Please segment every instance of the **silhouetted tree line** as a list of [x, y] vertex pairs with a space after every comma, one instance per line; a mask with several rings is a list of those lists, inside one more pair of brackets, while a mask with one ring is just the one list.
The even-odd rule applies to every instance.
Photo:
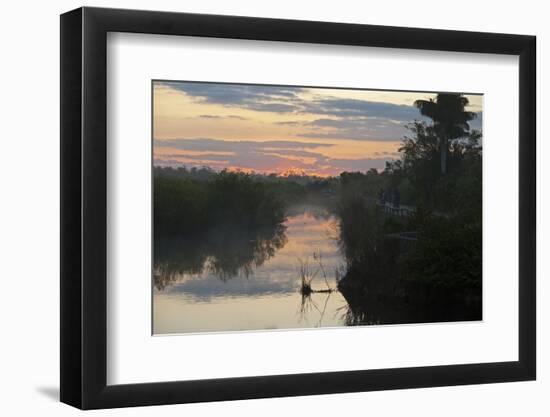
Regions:
[[[347, 261], [347, 273], [341, 281], [341, 289], [347, 298], [377, 294], [384, 297], [386, 305], [393, 302], [400, 305], [411, 300], [433, 306], [448, 303], [453, 312], [446, 319], [468, 319], [481, 317], [482, 247], [482, 160], [481, 131], [470, 130], [468, 123], [474, 116], [463, 108], [469, 104], [466, 98], [457, 94], [441, 94], [434, 100], [417, 104], [423, 115], [431, 117], [433, 121], [415, 121], [408, 126], [409, 134], [404, 138], [400, 149], [401, 159], [389, 162], [381, 173], [373, 170], [366, 173], [342, 173], [340, 179], [339, 210], [342, 248]], [[376, 207], [381, 190], [398, 190], [402, 204], [415, 208], [414, 214], [405, 218], [387, 215]], [[444, 316], [443, 310], [431, 309], [434, 321]], [[400, 236], [416, 236], [408, 240]]]
[[307, 176], [293, 177], [281, 177], [274, 175], [267, 175], [225, 171], [217, 172], [207, 167], [199, 168], [189, 168], [154, 167], [154, 228], [156, 236], [165, 236], [182, 235], [200, 232], [210, 228], [224, 228], [230, 225], [235, 228], [255, 228], [284, 222], [287, 208], [291, 205], [306, 203], [326, 204], [331, 198], [335, 198], [338, 180], [334, 178], [328, 179]]
[[154, 175], [154, 230], [156, 236], [185, 235], [206, 231], [213, 228], [218, 229], [230, 228], [248, 229], [271, 226], [281, 223], [285, 220], [285, 205], [283, 200], [274, 192], [247, 174], [224, 172], [211, 174], [207, 180], [201, 181], [190, 178], [182, 178], [169, 175]]

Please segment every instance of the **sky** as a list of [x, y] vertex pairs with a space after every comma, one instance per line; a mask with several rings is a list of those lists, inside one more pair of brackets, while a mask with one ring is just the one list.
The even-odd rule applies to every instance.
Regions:
[[[386, 161], [399, 157], [398, 149], [402, 139], [408, 132], [405, 125], [423, 118], [413, 104], [415, 100], [435, 98], [435, 93], [300, 87], [168, 81], [153, 81], [153, 114], [154, 166], [209, 167], [217, 171], [225, 169], [262, 173], [319, 175], [323, 177], [337, 175], [344, 171], [366, 171], [372, 168], [383, 170]], [[482, 120], [482, 95], [466, 95], [470, 103], [467, 110], [476, 112], [479, 116], [471, 123], [471, 128], [480, 129]]]

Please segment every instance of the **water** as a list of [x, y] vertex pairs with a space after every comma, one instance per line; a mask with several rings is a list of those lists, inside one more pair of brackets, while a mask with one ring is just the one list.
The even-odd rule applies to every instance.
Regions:
[[[249, 231], [218, 231], [200, 239], [163, 241], [156, 243], [153, 302], [153, 327], [156, 334], [324, 327], [345, 326], [347, 303], [339, 291], [326, 292], [328, 288], [335, 289], [338, 277], [342, 275], [345, 263], [338, 246], [338, 226], [335, 218], [321, 207], [293, 207], [284, 225], [269, 230]], [[311, 285], [314, 292], [306, 296], [301, 293], [301, 266], [315, 276]]]

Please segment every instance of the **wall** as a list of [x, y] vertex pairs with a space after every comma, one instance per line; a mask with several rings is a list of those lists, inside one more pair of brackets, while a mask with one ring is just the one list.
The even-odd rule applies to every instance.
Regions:
[[[59, 244], [58, 229], [59, 191], [58, 187], [59, 65], [59, 13], [81, 6], [81, 2], [65, 0], [54, 2], [8, 2], [3, 5], [0, 42], [2, 46], [0, 105], [2, 117], [2, 147], [0, 169], [2, 196], [0, 222], [2, 297], [0, 301], [0, 318], [3, 330], [0, 360], [2, 401], [0, 407], [4, 415], [32, 415], [37, 412], [61, 416], [78, 414], [76, 410], [58, 403], [58, 302]], [[548, 415], [550, 406], [543, 393], [550, 391], [550, 365], [544, 353], [549, 347], [550, 327], [544, 324], [550, 313], [549, 305], [540, 302], [550, 296], [550, 284], [543, 279], [550, 273], [549, 262], [541, 257], [549, 251], [549, 220], [540, 218], [540, 213], [550, 210], [549, 192], [540, 185], [550, 179], [550, 165], [543, 167], [539, 164], [539, 378], [537, 382], [322, 396], [104, 411], [94, 415], [187, 415], [209, 416], [223, 413], [230, 416], [310, 413], [320, 416], [349, 412], [379, 415], [435, 416], [492, 415]], [[152, 1], [89, 1], [86, 5], [317, 20], [532, 34], [538, 35], [538, 117], [541, 121], [550, 97], [549, 83], [539, 76], [548, 68], [550, 32], [542, 2], [527, 0], [520, 2], [484, 2], [467, 0], [462, 2], [418, 1], [356, 2], [341, 0], [337, 2], [274, 1], [270, 2], [235, 0], [229, 2], [210, 0], [181, 2], [164, 0]], [[550, 146], [541, 140], [549, 130], [539, 121], [539, 161]]]

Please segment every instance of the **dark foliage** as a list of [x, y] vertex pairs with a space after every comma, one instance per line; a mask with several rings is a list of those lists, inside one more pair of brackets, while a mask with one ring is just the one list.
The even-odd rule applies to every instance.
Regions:
[[228, 226], [240, 228], [244, 230], [275, 225], [283, 222], [285, 218], [284, 203], [275, 192], [246, 174], [238, 173], [224, 172], [213, 174], [205, 181], [161, 175], [154, 176], [154, 228], [156, 236], [164, 236], [187, 235], [212, 229], [222, 229]]
[[[460, 101], [446, 114], [431, 114], [434, 123], [415, 121], [409, 125], [410, 135], [404, 138], [400, 151], [403, 158], [388, 163], [383, 173], [342, 173], [341, 178], [340, 209], [341, 242], [348, 264], [348, 272], [341, 284], [342, 289], [350, 286], [362, 288], [365, 293], [376, 293], [390, 297], [409, 297], [432, 292], [444, 293], [448, 290], [457, 294], [469, 294], [468, 299], [477, 299], [481, 303], [482, 259], [482, 167], [481, 131], [470, 131], [467, 122], [473, 116], [463, 112], [464, 100], [455, 97], [446, 101]], [[377, 206], [376, 190], [396, 190], [401, 196], [401, 202], [414, 208], [414, 215], [406, 217], [386, 216]], [[441, 112], [444, 99], [440, 102], [416, 103], [427, 116], [427, 107]], [[445, 174], [440, 169], [441, 146], [445, 146], [448, 158]], [[444, 142], [441, 135], [446, 135]]]

